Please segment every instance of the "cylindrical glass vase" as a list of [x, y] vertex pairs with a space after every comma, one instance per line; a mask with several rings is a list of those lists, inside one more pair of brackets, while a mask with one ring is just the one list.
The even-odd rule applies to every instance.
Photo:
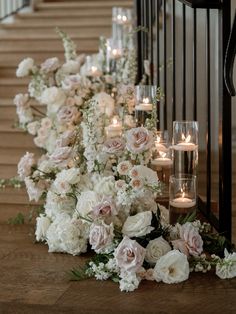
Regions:
[[170, 224], [174, 224], [177, 223], [180, 217], [185, 217], [192, 213], [196, 210], [197, 202], [196, 176], [192, 175], [184, 174], [175, 176], [175, 175], [170, 176], [169, 189], [169, 208]]
[[145, 124], [146, 120], [151, 118], [153, 109], [153, 106], [155, 106], [156, 100], [156, 86], [150, 85], [137, 85], [139, 86], [135, 86], [135, 115], [136, 125], [139, 126], [145, 126]]

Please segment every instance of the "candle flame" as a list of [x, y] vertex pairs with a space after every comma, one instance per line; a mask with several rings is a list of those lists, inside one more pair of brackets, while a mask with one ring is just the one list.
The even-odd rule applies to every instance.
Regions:
[[121, 20], [122, 18], [121, 14], [120, 16], [119, 14], [117, 17], [118, 20]]
[[118, 121], [117, 117], [113, 117], [112, 122], [113, 125], [118, 125]]
[[127, 17], [124, 15], [122, 18], [122, 19], [125, 23], [127, 21]]
[[181, 187], [182, 198], [185, 198], [185, 193]]
[[92, 65], [91, 70], [93, 73], [97, 71], [97, 67], [96, 66], [93, 66]]
[[167, 154], [166, 152], [159, 151], [160, 156], [163, 158], [165, 158]]
[[157, 135], [156, 139], [156, 143], [159, 144], [161, 140], [161, 137]]
[[118, 49], [113, 49], [112, 52], [114, 56], [118, 55]]
[[145, 104], [149, 104], [149, 98], [147, 97], [145, 98], [143, 98], [143, 103]]
[[191, 139], [191, 135], [189, 134], [186, 138], [185, 136], [182, 132], [182, 140], [186, 142], [184, 143], [189, 143]]

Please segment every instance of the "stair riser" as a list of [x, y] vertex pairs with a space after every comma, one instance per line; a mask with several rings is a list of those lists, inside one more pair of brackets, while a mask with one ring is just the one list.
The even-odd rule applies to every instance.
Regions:
[[[13, 123], [16, 119], [17, 121], [16, 107], [14, 105], [10, 106], [5, 106], [0, 104], [0, 123], [1, 125], [1, 120], [9, 120]], [[45, 108], [42, 106], [37, 106], [35, 107], [42, 111], [45, 111]]]
[[[58, 57], [61, 61], [62, 62], [64, 62], [64, 53], [60, 52], [53, 52], [53, 48], [52, 47], [52, 51], [44, 52], [26, 52], [28, 51], [16, 53], [0, 53], [0, 67], [3, 66], [13, 66], [17, 67], [17, 66], [21, 61], [27, 57], [30, 57], [34, 59], [37, 64], [39, 64], [46, 60], [48, 58], [54, 57]], [[95, 50], [86, 50], [88, 51], [81, 50], [77, 50], [77, 54], [83, 53], [88, 54], [97, 53], [97, 50], [93, 49]], [[8, 98], [7, 94], [4, 98]], [[1, 94], [0, 97], [4, 97]]]
[[35, 145], [31, 136], [26, 133], [14, 132], [0, 132], [0, 147], [5, 148], [25, 148], [26, 150], [30, 150], [30, 148], [35, 148]]
[[32, 221], [29, 220], [30, 216], [30, 212], [34, 207], [37, 208], [37, 206], [24, 205], [16, 204], [11, 205], [7, 204], [0, 204], [0, 223], [7, 223], [9, 219], [11, 219], [15, 218], [18, 213], [22, 213], [24, 215], [25, 219], [25, 223], [35, 225], [35, 219], [32, 219]]
[[[16, 21], [15, 26], [19, 26], [23, 24], [25, 25], [24, 28], [28, 25], [32, 26], [36, 24], [38, 25], [39, 24], [44, 23], [48, 25], [59, 26], [63, 28], [65, 26], [71, 26], [78, 27], [82, 26], [101, 25], [110, 26], [111, 24], [111, 13], [109, 16], [105, 16], [81, 17], [74, 17], [69, 16], [66, 18], [55, 17], [53, 18], [43, 18], [45, 17], [35, 19], [33, 16], [31, 19], [19, 19], [19, 18], [14, 21]], [[6, 28], [10, 28], [14, 25], [12, 24], [6, 24], [2, 26]]]
[[16, 67], [1, 67], [0, 69], [1, 77], [4, 78], [8, 78], [6, 77], [10, 78], [15, 77], [16, 69]]
[[[14, 40], [8, 41], [2, 40], [4, 41], [0, 41], [0, 52], [14, 51], [19, 52], [23, 52], [26, 54], [32, 51], [33, 52], [38, 52], [43, 51], [41, 52], [52, 51], [59, 52], [63, 53], [64, 50], [62, 42], [59, 38], [56, 40], [22, 40], [18, 41]], [[99, 39], [80, 39], [78, 40], [74, 40], [75, 43], [80, 51], [94, 50], [94, 47], [98, 47], [99, 41]]]
[[12, 98], [13, 99], [16, 94], [21, 93], [27, 93], [27, 85], [23, 86], [21, 85], [17, 86], [19, 85], [14, 86], [16, 85], [8, 86], [10, 85], [5, 86], [1, 85], [0, 88], [0, 97]]
[[35, 147], [34, 148], [30, 147], [28, 149], [26, 148], [0, 148], [0, 165], [1, 169], [0, 172], [1, 174], [3, 170], [4, 172], [4, 166], [9, 167], [9, 169], [14, 168], [18, 163], [20, 159], [26, 152], [27, 151], [34, 154], [36, 159], [40, 157], [43, 152], [44, 151], [40, 149]]

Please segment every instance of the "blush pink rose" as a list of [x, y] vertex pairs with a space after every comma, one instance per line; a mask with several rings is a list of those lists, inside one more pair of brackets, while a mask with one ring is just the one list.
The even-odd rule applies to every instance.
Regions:
[[203, 241], [197, 229], [189, 222], [188, 222], [186, 223], [180, 227], [180, 238], [181, 239], [172, 241], [172, 243], [176, 249], [180, 250], [180, 251], [186, 255], [191, 255], [196, 256], [200, 255], [203, 251]]
[[98, 217], [103, 218], [106, 223], [111, 223], [112, 219], [113, 216], [117, 215], [117, 211], [116, 206], [112, 199], [108, 197], [104, 197], [106, 198], [103, 198], [102, 202], [98, 203], [97, 205], [92, 207], [92, 210], [91, 215], [95, 217]]
[[74, 106], [63, 106], [59, 111], [57, 114], [58, 121], [61, 123], [72, 123], [76, 121], [79, 115], [79, 113], [76, 107]]
[[131, 240], [129, 237], [125, 236], [116, 249], [114, 253], [114, 256], [117, 264], [120, 269], [123, 270], [131, 272], [136, 272], [142, 265], [145, 257], [146, 251], [139, 243], [134, 240]]
[[56, 146], [59, 147], [64, 147], [74, 143], [76, 136], [76, 132], [74, 130], [70, 131], [72, 130], [68, 130], [61, 134], [61, 136], [59, 138], [56, 142]]
[[106, 141], [105, 141], [103, 150], [108, 153], [111, 154], [118, 154], [123, 152], [125, 146], [124, 141], [120, 138], [112, 138], [114, 139], [110, 139]]
[[108, 225], [103, 222], [99, 224], [97, 224], [93, 223], [90, 228], [89, 241], [90, 245], [91, 245], [93, 250], [98, 253], [103, 252], [111, 246], [114, 236], [114, 229], [113, 224]]
[[131, 129], [128, 131], [126, 133], [127, 144], [126, 145], [128, 150], [132, 153], [136, 154], [141, 153], [151, 148], [154, 142], [154, 140], [153, 133], [149, 131], [146, 128], [142, 127], [138, 127], [140, 128], [135, 128]]
[[72, 152], [72, 148], [67, 146], [66, 147], [62, 147], [56, 148], [56, 149], [50, 156], [50, 160], [51, 160], [56, 164], [60, 164], [64, 162], [67, 162], [71, 156]]
[[31, 153], [27, 152], [20, 160], [18, 164], [18, 174], [20, 178], [20, 179], [24, 180], [25, 178], [26, 177], [30, 175], [32, 171], [32, 167], [37, 164], [36, 163], [35, 158], [33, 153]]
[[44, 61], [41, 65], [41, 70], [45, 72], [46, 73], [52, 72], [57, 70], [60, 66], [59, 59], [55, 57], [51, 58], [49, 58]]

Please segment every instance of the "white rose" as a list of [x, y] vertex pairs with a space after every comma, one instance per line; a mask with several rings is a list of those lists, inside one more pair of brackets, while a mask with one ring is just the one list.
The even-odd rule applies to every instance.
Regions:
[[32, 135], [36, 135], [38, 130], [40, 127], [40, 123], [38, 121], [34, 121], [27, 124], [27, 129], [28, 133]]
[[141, 165], [137, 165], [132, 168], [130, 172], [131, 177], [135, 177], [134, 173], [137, 173], [139, 177], [143, 179], [145, 183], [149, 184], [150, 185], [156, 185], [160, 182], [159, 181], [156, 171], [154, 171], [151, 169], [145, 166]]
[[32, 171], [32, 167], [37, 164], [33, 153], [26, 152], [26, 153], [20, 160], [18, 164], [18, 174], [21, 180], [22, 180], [26, 179], [24, 178], [30, 175]]
[[171, 248], [169, 244], [166, 240], [165, 241], [161, 235], [160, 237], [150, 241], [147, 246], [146, 249], [146, 254], [145, 259], [149, 264], [154, 265], [155, 265], [158, 259], [162, 256], [171, 251]]
[[18, 66], [16, 73], [16, 76], [19, 77], [23, 77], [28, 76], [33, 69], [34, 65], [34, 60], [31, 58], [27, 58], [23, 60], [22, 60]]
[[41, 213], [40, 216], [36, 218], [36, 232], [35, 230], [36, 241], [42, 241], [46, 240], [46, 234], [49, 227], [51, 223], [50, 219], [49, 218], [44, 216]]
[[101, 224], [97, 224], [93, 223], [90, 228], [89, 241], [90, 245], [91, 245], [93, 250], [97, 253], [107, 252], [111, 247], [114, 236], [114, 229], [113, 224], [108, 225], [103, 222], [99, 223]]
[[140, 213], [139, 213], [133, 216], [129, 216], [126, 220], [123, 226], [122, 231], [123, 234], [128, 236], [129, 237], [140, 237], [145, 235], [149, 233], [155, 228], [151, 227], [152, 216], [152, 212], [148, 211]]
[[163, 256], [158, 260], [154, 269], [153, 276], [154, 278], [157, 282], [162, 281], [165, 283], [171, 284], [174, 283], [178, 283], [187, 280], [189, 276], [189, 264], [186, 255], [182, 253], [177, 250], [172, 250]]
[[132, 164], [128, 161], [123, 161], [119, 163], [117, 167], [117, 170], [120, 175], [127, 175], [132, 167]]
[[64, 194], [71, 192], [72, 187], [70, 186], [73, 184], [74, 184], [78, 183], [80, 178], [79, 175], [79, 169], [77, 168], [72, 168], [70, 169], [65, 169], [58, 173], [55, 180], [53, 184], [53, 190], [58, 193], [63, 195]]
[[94, 191], [83, 191], [78, 198], [76, 209], [76, 210], [78, 213], [80, 215], [84, 217], [88, 215], [92, 210], [94, 206], [95, 206], [101, 201], [99, 195]]
[[62, 65], [61, 69], [64, 73], [69, 74], [74, 74], [78, 73], [80, 65], [79, 66], [79, 62], [72, 60], [70, 60], [68, 61]]
[[60, 147], [56, 148], [54, 152], [50, 155], [50, 159], [56, 164], [67, 163], [67, 162], [71, 156], [72, 152], [72, 148], [67, 146], [63, 147]]
[[50, 87], [44, 90], [41, 97], [41, 102], [51, 107], [49, 111], [52, 112], [57, 112], [58, 109], [64, 104], [66, 100], [66, 96], [64, 92], [61, 89], [54, 86], [55, 87]]
[[52, 72], [56, 70], [60, 67], [59, 59], [55, 57], [51, 58], [49, 58], [44, 61], [41, 65], [41, 70], [45, 72], [46, 73]]

